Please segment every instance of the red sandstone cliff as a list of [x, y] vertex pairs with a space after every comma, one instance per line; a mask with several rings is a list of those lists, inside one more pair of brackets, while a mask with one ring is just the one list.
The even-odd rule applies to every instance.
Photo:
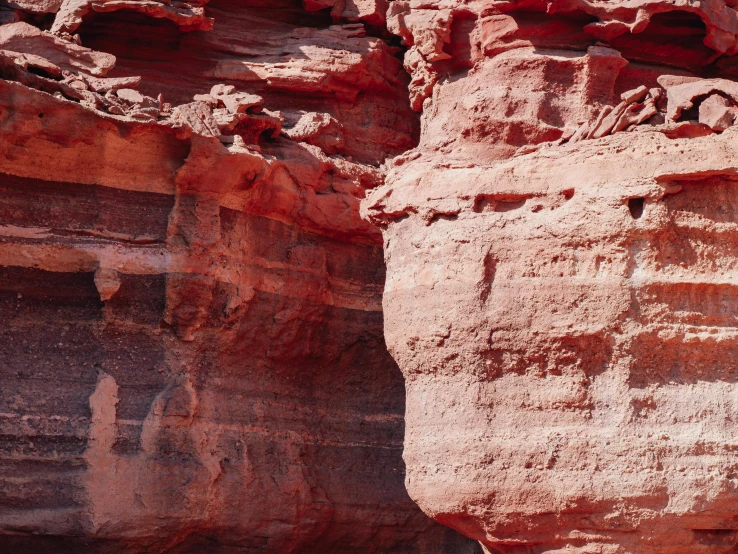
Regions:
[[248, 1], [181, 2], [20, 0], [0, 4], [0, 466], [0, 552], [273, 552], [473, 553], [475, 544], [426, 517], [406, 496], [402, 458], [404, 390], [401, 374], [384, 346], [381, 305], [384, 271], [380, 230], [359, 217], [359, 199], [383, 181], [381, 162], [414, 146], [419, 126], [409, 104], [401, 54], [384, 28], [385, 2]]
[[407, 381], [405, 455], [408, 491], [428, 515], [480, 541], [489, 553], [666, 554], [727, 553], [738, 551], [738, 432], [738, 326], [736, 320], [738, 211], [735, 188], [738, 173], [736, 53], [738, 45], [738, 13], [733, 2], [617, 1], [393, 1], [387, 27], [404, 39], [412, 106], [423, 114], [419, 146], [390, 162], [386, 182], [369, 193], [363, 205], [365, 215], [383, 228], [387, 276], [384, 299], [386, 340]]
[[727, 554], [738, 550], [736, 251], [736, 149], [738, 18], [733, 2], [657, 0], [278, 0], [266, 1], [20, 0], [0, 5], [0, 288], [2, 339], [0, 547], [13, 552], [327, 552], [466, 553], [476, 545], [422, 515], [401, 486], [427, 515], [475, 540], [490, 554]]

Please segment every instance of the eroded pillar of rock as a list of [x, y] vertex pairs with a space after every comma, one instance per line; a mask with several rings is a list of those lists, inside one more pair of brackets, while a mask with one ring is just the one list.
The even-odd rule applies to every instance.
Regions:
[[364, 215], [383, 227], [387, 276], [384, 300], [387, 345], [404, 373], [407, 391], [406, 484], [412, 498], [432, 517], [480, 541], [490, 553], [582, 553], [681, 554], [734, 552], [738, 539], [738, 455], [738, 399], [736, 297], [738, 211], [734, 65], [738, 16], [720, 0], [686, 8], [670, 1], [640, 5], [581, 1], [524, 4], [487, 2], [446, 3], [393, 2], [388, 24], [410, 47], [405, 66], [412, 72], [411, 96], [424, 121], [419, 147], [395, 159], [386, 182], [364, 201]]

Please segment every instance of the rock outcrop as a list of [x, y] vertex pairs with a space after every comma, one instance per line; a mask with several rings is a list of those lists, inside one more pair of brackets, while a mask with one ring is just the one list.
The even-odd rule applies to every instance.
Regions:
[[383, 229], [387, 277], [384, 299], [386, 343], [406, 378], [407, 398], [405, 457], [409, 495], [432, 517], [480, 541], [490, 553], [694, 554], [735, 552], [738, 547], [737, 503], [738, 329], [736, 323], [737, 151], [735, 57], [738, 32], [738, 11], [722, 0], [695, 3], [623, 1], [397, 1], [390, 4], [387, 27], [404, 40], [412, 108], [423, 112], [420, 145], [390, 162], [385, 183], [367, 194], [362, 213]]
[[738, 12], [734, 2], [657, 0], [247, 0], [12, 0], [0, 6], [0, 344], [2, 354], [0, 549], [15, 552], [353, 552], [467, 554], [481, 546], [489, 554], [727, 554], [738, 551], [738, 398], [736, 305], [738, 138]]
[[380, 230], [359, 217], [359, 199], [384, 180], [380, 164], [416, 144], [418, 122], [407, 101], [407, 81], [397, 49], [382, 30], [386, 5], [382, 2], [215, 1], [17, 0], [0, 7], [0, 372], [0, 549], [4, 552], [273, 552], [472, 553], [477, 544], [427, 518], [406, 496], [402, 458], [404, 390], [401, 374], [384, 346], [381, 305], [384, 271]]

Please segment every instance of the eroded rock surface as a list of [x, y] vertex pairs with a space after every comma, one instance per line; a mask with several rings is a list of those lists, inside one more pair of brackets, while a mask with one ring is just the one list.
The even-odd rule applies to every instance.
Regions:
[[384, 271], [380, 230], [359, 217], [359, 199], [384, 180], [380, 163], [417, 143], [417, 120], [410, 108], [400, 53], [382, 32], [384, 2], [202, 2], [26, 0], [4, 3], [0, 16], [0, 132], [0, 468], [0, 549], [4, 552], [274, 552], [472, 553], [476, 544], [427, 518], [406, 496], [402, 459], [404, 389], [401, 374], [384, 346], [381, 305]]
[[482, 542], [489, 553], [666, 554], [727, 553], [738, 549], [738, 455], [738, 399], [736, 301], [737, 165], [735, 113], [737, 11], [721, 0], [697, 3], [621, 1], [512, 2], [392, 1], [387, 26], [404, 40], [412, 106], [423, 114], [419, 146], [391, 162], [385, 183], [370, 192], [362, 207], [367, 218], [383, 228], [387, 276], [384, 299], [386, 340], [406, 379], [407, 402], [405, 457], [409, 495], [432, 517]]

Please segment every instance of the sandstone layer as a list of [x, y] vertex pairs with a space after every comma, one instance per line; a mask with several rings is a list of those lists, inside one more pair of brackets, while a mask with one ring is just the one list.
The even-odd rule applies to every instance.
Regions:
[[381, 305], [384, 270], [380, 230], [359, 217], [359, 199], [384, 180], [380, 163], [416, 145], [419, 124], [408, 103], [406, 72], [384, 26], [385, 2], [212, 1], [18, 0], [0, 6], [0, 362], [0, 549], [4, 552], [317, 552], [472, 553], [477, 545], [427, 518], [406, 496], [402, 458], [404, 390], [401, 374], [384, 346]]
[[390, 4], [387, 27], [404, 40], [412, 108], [422, 112], [420, 145], [390, 162], [385, 183], [367, 194], [362, 213], [383, 229], [387, 277], [384, 299], [386, 343], [406, 378], [407, 398], [405, 457], [409, 495], [432, 517], [480, 541], [489, 553], [683, 554], [736, 552], [738, 548], [738, 432], [738, 327], [736, 317], [738, 210], [735, 190], [738, 168], [735, 83], [738, 12], [722, 0], [691, 3], [664, 1], [397, 1]]

